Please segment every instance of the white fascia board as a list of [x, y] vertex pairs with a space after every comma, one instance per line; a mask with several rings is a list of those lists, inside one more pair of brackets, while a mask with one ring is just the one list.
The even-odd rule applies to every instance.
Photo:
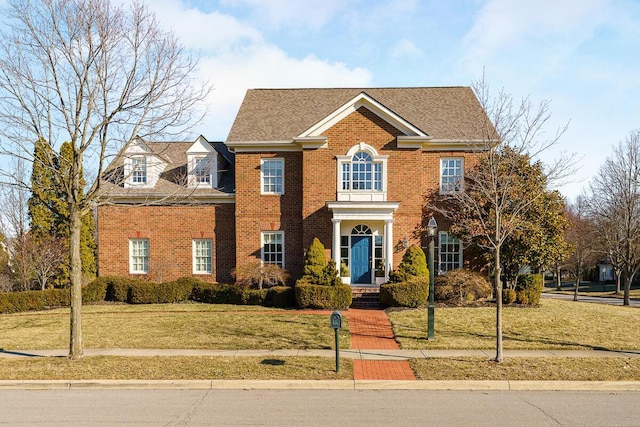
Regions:
[[428, 135], [416, 127], [363, 92], [362, 92], [355, 97], [330, 114], [298, 136], [298, 138], [302, 138], [312, 136], [319, 136], [334, 125], [358, 109], [363, 106], [394, 127], [402, 132], [406, 135], [420, 136], [427, 137]]
[[339, 202], [327, 202], [326, 205], [329, 210], [333, 212], [332, 219], [343, 220], [392, 220], [394, 212], [399, 208], [400, 202]]
[[439, 151], [449, 151], [472, 152], [476, 152], [487, 151], [489, 145], [488, 141], [482, 140], [465, 140], [443, 139], [432, 139], [425, 142], [422, 146], [422, 150], [430, 152]]
[[129, 204], [162, 206], [165, 205], [185, 205], [206, 203], [207, 204], [222, 204], [235, 203], [235, 194], [217, 194], [213, 195], [196, 195], [181, 197], [173, 195], [161, 195], [117, 196], [110, 196], [110, 201], [107, 205]]
[[208, 154], [214, 152], [215, 150], [211, 144], [201, 135], [195, 141], [186, 151], [187, 154]]
[[224, 143], [231, 151], [236, 153], [243, 152], [276, 152], [297, 151], [301, 151], [303, 148], [292, 140], [287, 141], [228, 141]]
[[309, 136], [307, 137], [302, 137], [294, 138], [294, 142], [298, 144], [304, 149], [313, 149], [328, 148], [328, 138], [325, 136]]

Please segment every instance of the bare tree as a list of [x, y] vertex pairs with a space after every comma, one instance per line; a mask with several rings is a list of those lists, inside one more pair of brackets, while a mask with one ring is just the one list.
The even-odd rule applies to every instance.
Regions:
[[[483, 135], [482, 141], [470, 141], [470, 148], [479, 151], [478, 164], [465, 170], [465, 181], [460, 191], [447, 192], [432, 208], [452, 221], [452, 231], [468, 244], [473, 243], [489, 251], [492, 259], [496, 304], [496, 362], [503, 361], [501, 257], [503, 245], [508, 238], [521, 229], [527, 220], [527, 215], [535, 203], [545, 195], [554, 184], [571, 173], [571, 159], [564, 157], [547, 166], [536, 160], [541, 153], [556, 144], [565, 130], [566, 126], [547, 137], [545, 130], [551, 117], [549, 101], [544, 101], [535, 107], [528, 98], [516, 105], [511, 96], [502, 91], [495, 97], [491, 96], [489, 87], [484, 80], [473, 85], [475, 92], [488, 117], [484, 122], [483, 129], [478, 129], [477, 134]], [[534, 174], [523, 173], [523, 167], [538, 169]]]
[[630, 287], [640, 267], [640, 128], [630, 132], [625, 141], [620, 143], [614, 150], [613, 155], [607, 158], [590, 185], [592, 214], [600, 239], [604, 246], [616, 271], [621, 273], [624, 283], [624, 305], [630, 305]]
[[[113, 5], [109, 0], [8, 0], [4, 15], [8, 32], [2, 35], [0, 43], [0, 117], [3, 154], [28, 158], [36, 141], [43, 140], [58, 151], [63, 141], [72, 144], [67, 174], [55, 174], [56, 184], [64, 193], [70, 220], [69, 252], [71, 277], [70, 358], [81, 358], [83, 351], [81, 322], [82, 278], [80, 251], [81, 217], [106, 200], [100, 196], [101, 176], [110, 156], [136, 136], [157, 138], [186, 130], [201, 118], [202, 112], [196, 108], [207, 94], [207, 88], [194, 84], [193, 73], [198, 61], [185, 52], [172, 33], [163, 31], [152, 13], [143, 5], [135, 3], [128, 9]], [[55, 168], [55, 163], [44, 166]]]
[[595, 239], [594, 226], [588, 212], [588, 201], [582, 196], [577, 198], [575, 203], [567, 207], [567, 215], [571, 224], [566, 234], [566, 240], [572, 245], [573, 251], [566, 261], [565, 264], [572, 273], [575, 279], [574, 296], [574, 301], [578, 301], [578, 295], [580, 283], [584, 278], [584, 274], [597, 262], [597, 254]]
[[28, 181], [23, 159], [16, 159], [11, 168], [17, 181], [12, 185], [0, 186], [1, 198], [0, 218], [3, 234], [8, 238], [6, 242], [10, 265], [16, 284], [15, 288], [19, 290], [29, 290], [32, 284], [31, 267], [35, 250], [29, 231], [29, 221], [27, 204], [30, 194], [28, 188], [20, 183]]
[[43, 290], [54, 285], [51, 281], [55, 276], [66, 256], [66, 249], [63, 241], [52, 236], [46, 239], [38, 239], [38, 245], [37, 252], [34, 253], [32, 268], [34, 280], [40, 289]]

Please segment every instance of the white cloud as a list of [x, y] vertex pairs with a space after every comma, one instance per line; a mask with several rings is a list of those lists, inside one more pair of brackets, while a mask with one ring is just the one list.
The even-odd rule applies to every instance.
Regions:
[[[266, 41], [258, 30], [247, 23], [216, 11], [208, 13], [186, 7], [178, 0], [159, 0], [150, 5], [163, 25], [170, 27], [186, 47], [200, 52], [199, 77], [213, 84], [214, 89], [208, 97], [209, 115], [201, 127], [194, 130], [211, 140], [222, 140], [226, 138], [238, 109], [247, 89], [252, 88], [323, 87], [370, 86], [372, 79], [372, 73], [362, 68], [351, 68], [344, 64], [311, 56], [296, 58], [287, 55], [280, 47]], [[256, 0], [238, 0], [266, 9], [265, 13], [281, 16], [282, 23], [295, 14], [297, 9], [314, 10], [304, 2], [292, 4], [288, 10], [284, 1], [264, 2]], [[318, 16], [320, 20], [338, 6], [338, 1], [328, 2], [318, 2]]]
[[422, 50], [415, 45], [411, 40], [405, 39], [401, 39], [396, 42], [390, 49], [390, 56], [395, 59], [408, 58], [418, 56], [422, 56], [423, 54]]

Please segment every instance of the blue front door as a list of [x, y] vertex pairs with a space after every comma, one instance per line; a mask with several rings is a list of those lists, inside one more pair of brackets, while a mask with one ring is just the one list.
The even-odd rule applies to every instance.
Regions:
[[371, 250], [372, 242], [372, 237], [367, 235], [357, 235], [351, 237], [351, 284], [371, 284], [372, 282]]

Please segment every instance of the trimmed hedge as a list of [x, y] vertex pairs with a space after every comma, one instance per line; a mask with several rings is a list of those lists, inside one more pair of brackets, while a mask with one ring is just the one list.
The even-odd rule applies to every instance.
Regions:
[[543, 288], [543, 276], [540, 274], [527, 274], [518, 277], [518, 283], [516, 287], [516, 303], [524, 305], [538, 305], [540, 301], [541, 295]]
[[380, 290], [380, 300], [383, 305], [393, 307], [408, 307], [415, 308], [424, 305], [427, 300], [429, 293], [429, 277], [413, 277], [406, 281], [395, 283], [386, 283], [381, 285]]
[[295, 298], [297, 305], [301, 308], [326, 309], [348, 309], [352, 302], [352, 291], [351, 286], [342, 284], [334, 286], [318, 285], [307, 283], [301, 278], [296, 282], [295, 291]]
[[[274, 307], [293, 307], [296, 303], [295, 292], [292, 287], [278, 286], [260, 290], [234, 285], [205, 283], [193, 277], [185, 277], [171, 282], [157, 283], [116, 276], [98, 277], [88, 285], [83, 287], [82, 297], [85, 304], [95, 303], [105, 301], [120, 302], [132, 304], [175, 303], [185, 302], [191, 300], [204, 303], [216, 304], [259, 305]], [[0, 313], [9, 313], [40, 310], [56, 307], [70, 306], [70, 288], [60, 289], [56, 288], [39, 291], [0, 293]]]

